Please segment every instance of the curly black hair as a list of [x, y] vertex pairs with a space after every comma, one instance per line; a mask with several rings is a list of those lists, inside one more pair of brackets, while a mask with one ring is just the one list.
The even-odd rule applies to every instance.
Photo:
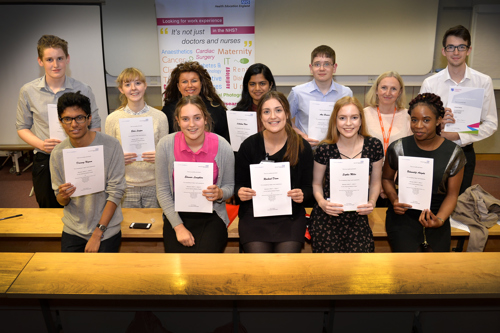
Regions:
[[[410, 101], [409, 106], [408, 113], [411, 117], [411, 112], [416, 106], [424, 104], [429, 107], [431, 111], [435, 114], [437, 120], [439, 117], [443, 118], [445, 113], [444, 107], [440, 97], [432, 93], [424, 93], [418, 95]], [[439, 136], [441, 132], [441, 127], [439, 124], [436, 128], [436, 132]]]

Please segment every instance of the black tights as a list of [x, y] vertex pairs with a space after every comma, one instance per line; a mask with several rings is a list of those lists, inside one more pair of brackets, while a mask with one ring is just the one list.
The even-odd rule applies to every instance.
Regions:
[[250, 242], [243, 244], [243, 249], [245, 253], [300, 253], [302, 248], [302, 243], [297, 241], [275, 242], [263, 242], [253, 241], [255, 242]]

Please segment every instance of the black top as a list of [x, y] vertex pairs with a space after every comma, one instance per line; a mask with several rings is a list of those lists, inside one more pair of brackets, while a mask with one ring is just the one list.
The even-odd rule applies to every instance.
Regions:
[[434, 167], [431, 202], [431, 210], [436, 214], [440, 207], [447, 193], [447, 182], [449, 178], [454, 176], [463, 168], [466, 163], [466, 158], [461, 148], [453, 142], [446, 139], [443, 142], [438, 148], [432, 151], [421, 150], [416, 143], [413, 135], [395, 141], [388, 147], [386, 161], [393, 170], [398, 170], [398, 156], [409, 156], [425, 158], [432, 158], [434, 161], [433, 169]]
[[[249, 137], [242, 143], [236, 156], [235, 167], [235, 196], [237, 204], [240, 204], [239, 213], [240, 216], [248, 213], [253, 215], [253, 200], [241, 201], [238, 196], [238, 190], [242, 187], [247, 187], [251, 189], [250, 164], [259, 164], [266, 156], [263, 134], [263, 132], [259, 132]], [[303, 150], [299, 154], [298, 164], [290, 167], [291, 189], [301, 188], [304, 195], [304, 202], [308, 201], [312, 196], [312, 184], [313, 156], [311, 146], [306, 140], [302, 139], [304, 146]], [[287, 144], [286, 142], [282, 149], [275, 154], [267, 158], [277, 162], [283, 162], [283, 156], [286, 154]], [[303, 204], [299, 204], [292, 201], [292, 207], [293, 215], [290, 217], [295, 218], [299, 214], [304, 214], [304, 208]]]
[[[329, 159], [342, 159], [337, 144], [334, 144], [320, 144], [316, 149], [314, 157], [314, 160], [320, 164], [326, 165], [323, 188], [324, 194], [324, 198], [326, 199], [330, 197], [330, 166]], [[379, 139], [372, 137], [364, 137], [361, 158], [370, 158], [369, 169], [369, 175], [371, 176], [373, 163], [383, 159], [383, 147], [381, 142]]]
[[[213, 107], [208, 100], [203, 97], [202, 98], [205, 103], [207, 110], [211, 116], [213, 121], [213, 125], [212, 132], [217, 134], [221, 136], [230, 142], [226, 111], [221, 105]], [[166, 115], [168, 119], [169, 127], [169, 133], [173, 133], [177, 131], [174, 128], [174, 115], [176, 106], [178, 101], [173, 102], [165, 104], [162, 110]]]

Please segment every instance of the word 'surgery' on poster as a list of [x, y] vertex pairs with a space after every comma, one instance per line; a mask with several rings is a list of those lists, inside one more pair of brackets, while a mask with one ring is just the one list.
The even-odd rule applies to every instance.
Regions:
[[229, 109], [236, 105], [241, 96], [243, 77], [247, 68], [255, 62], [254, 37], [255, 0], [156, 0], [156, 9], [159, 44], [162, 87], [162, 94], [165, 90], [171, 72], [180, 63], [188, 61], [198, 61], [210, 74], [213, 84], [219, 95]]

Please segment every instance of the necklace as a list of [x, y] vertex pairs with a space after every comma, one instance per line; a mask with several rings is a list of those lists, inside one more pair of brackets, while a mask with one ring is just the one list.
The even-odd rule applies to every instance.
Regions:
[[358, 153], [352, 157], [350, 157], [346, 155], [341, 153], [339, 148], [337, 143], [337, 149], [339, 150], [339, 154], [344, 157], [348, 159], [353, 159], [360, 155], [362, 152], [362, 150]]
[[353, 159], [360, 155], [362, 152], [361, 150], [359, 153], [352, 157], [350, 157], [341, 153], [340, 152], [339, 150], [339, 154], [344, 157], [348, 159]]
[[381, 118], [381, 113], [379, 109], [379, 107], [377, 107], [377, 111], [382, 133], [383, 139], [384, 151], [384, 155], [385, 157], [386, 153], [389, 143], [391, 133], [394, 119], [396, 111], [397, 111], [396, 106], [394, 109], [393, 116], [391, 122], [390, 128], [389, 128], [387, 136], [386, 137], [385, 129], [383, 123], [382, 116]]

